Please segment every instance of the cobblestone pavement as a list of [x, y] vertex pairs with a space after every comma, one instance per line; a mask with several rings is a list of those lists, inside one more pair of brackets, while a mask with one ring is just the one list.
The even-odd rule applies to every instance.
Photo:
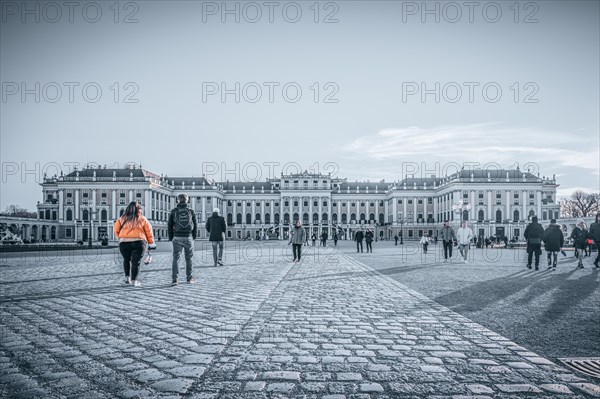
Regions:
[[312, 248], [305, 255], [302, 263], [296, 264], [281, 256], [241, 256], [222, 268], [206, 267], [202, 251], [195, 259], [198, 283], [170, 287], [170, 254], [157, 252], [151, 265], [143, 267], [141, 287], [125, 286], [119, 259], [112, 254], [91, 258], [2, 258], [1, 281], [0, 396], [15, 398], [106, 398], [110, 397], [263, 398], [290, 397], [323, 398], [577, 398], [600, 397], [599, 386], [485, 328], [343, 254], [327, 249]]

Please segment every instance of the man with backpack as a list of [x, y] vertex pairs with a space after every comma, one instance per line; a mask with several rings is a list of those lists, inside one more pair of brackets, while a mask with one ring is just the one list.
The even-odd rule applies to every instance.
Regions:
[[172, 286], [178, 285], [179, 259], [183, 250], [186, 264], [186, 282], [191, 283], [197, 282], [192, 274], [192, 259], [194, 251], [194, 241], [197, 236], [197, 222], [193, 210], [188, 207], [188, 197], [185, 193], [177, 195], [178, 203], [176, 207], [170, 213], [168, 223], [168, 231], [169, 241], [173, 242], [172, 282]]
[[[219, 215], [219, 208], [214, 208], [213, 211], [212, 216], [208, 218], [205, 228], [210, 234], [209, 241], [211, 242], [213, 251], [214, 266], [220, 265], [223, 266], [222, 258], [224, 245], [225, 234], [227, 229], [226, 224], [224, 217]], [[218, 254], [217, 251], [217, 246], [218, 248]]]

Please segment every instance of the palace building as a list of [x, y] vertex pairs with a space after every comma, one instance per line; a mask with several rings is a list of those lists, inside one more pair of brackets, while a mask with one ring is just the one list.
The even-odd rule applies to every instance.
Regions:
[[464, 218], [476, 234], [488, 237], [494, 235], [521, 238], [530, 217], [536, 214], [541, 222], [559, 217], [559, 206], [556, 199], [556, 178], [539, 177], [523, 170], [465, 170], [446, 176], [406, 177], [395, 182], [351, 182], [344, 178], [312, 173], [289, 174], [259, 182], [215, 182], [202, 177], [167, 177], [133, 166], [120, 169], [87, 168], [63, 175], [44, 178], [42, 185], [43, 200], [37, 204], [38, 219], [33, 226], [23, 226], [22, 236], [37, 241], [87, 241], [91, 235], [94, 242], [104, 237], [114, 241], [113, 225], [130, 201], [138, 201], [153, 226], [156, 238], [166, 240], [169, 212], [175, 207], [177, 194], [186, 193], [199, 222], [199, 240], [208, 238], [203, 224], [217, 206], [228, 223], [228, 239], [287, 239], [293, 222], [299, 219], [309, 231], [309, 235], [337, 231], [340, 239], [352, 239], [356, 229], [371, 228], [379, 239], [390, 239], [397, 235], [407, 239], [418, 239], [425, 232], [433, 236], [447, 218], [456, 227]]

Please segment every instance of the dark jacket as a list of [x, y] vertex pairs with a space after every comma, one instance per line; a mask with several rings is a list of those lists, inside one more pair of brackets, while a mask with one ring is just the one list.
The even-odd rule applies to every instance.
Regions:
[[560, 251], [564, 244], [564, 238], [563, 234], [559, 225], [555, 224], [550, 224], [544, 232], [543, 237], [543, 241], [545, 245], [545, 250], [550, 252], [551, 251]]
[[[590, 225], [590, 228], [589, 233], [591, 237], [596, 243], [600, 243], [600, 222], [596, 221]], [[598, 219], [599, 218], [595, 219], [598, 220]]]
[[321, 236], [322, 241], [323, 240], [327, 240], [328, 238], [328, 236], [327, 232], [324, 231]]
[[573, 230], [571, 235], [570, 238], [574, 240], [574, 247], [577, 249], [585, 249], [587, 245], [586, 241], [589, 235], [587, 231], [576, 226]]
[[302, 245], [306, 241], [307, 235], [306, 231], [303, 226], [297, 227], [295, 225], [291, 232], [289, 240], [289, 243], [294, 244]]
[[213, 212], [212, 216], [208, 218], [206, 224], [205, 228], [210, 234], [209, 241], [224, 241], [225, 233], [227, 229], [224, 217], [220, 216], [217, 212]]
[[[195, 214], [192, 209], [189, 208], [187, 203], [178, 203], [176, 208], [171, 210], [168, 221], [168, 234], [169, 240], [172, 240], [174, 236], [177, 237], [188, 237], [191, 235], [194, 240], [196, 239], [197, 235], [197, 222]], [[193, 225], [192, 226], [191, 232], [187, 233], [175, 232], [175, 221], [174, 216], [176, 211], [182, 208], [187, 208], [191, 216], [192, 221]]]
[[445, 226], [440, 230], [439, 235], [440, 236], [442, 240], [447, 242], [456, 240], [456, 236], [453, 228], [449, 226]]
[[364, 235], [363, 231], [358, 230], [360, 231], [356, 232], [355, 237], [355, 241], [362, 241], [364, 239]]
[[368, 243], [372, 242], [374, 237], [374, 234], [372, 232], [368, 231], [367, 231], [365, 235], [365, 241]]
[[527, 244], [541, 244], [541, 240], [544, 234], [544, 229], [540, 224], [536, 222], [531, 222], [533, 223], [528, 224], [524, 232], [524, 236], [527, 240]]

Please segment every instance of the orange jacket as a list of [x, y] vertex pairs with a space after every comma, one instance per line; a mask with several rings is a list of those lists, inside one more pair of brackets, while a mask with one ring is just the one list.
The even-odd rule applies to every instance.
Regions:
[[119, 239], [125, 238], [132, 239], [137, 239], [146, 241], [150, 244], [154, 244], [154, 240], [152, 228], [148, 220], [142, 215], [140, 215], [139, 220], [139, 225], [134, 227], [132, 223], [126, 223], [124, 227], [122, 225], [122, 219], [120, 218], [115, 222], [114, 229], [115, 233]]

